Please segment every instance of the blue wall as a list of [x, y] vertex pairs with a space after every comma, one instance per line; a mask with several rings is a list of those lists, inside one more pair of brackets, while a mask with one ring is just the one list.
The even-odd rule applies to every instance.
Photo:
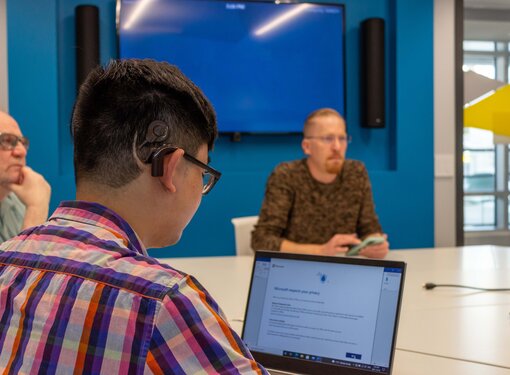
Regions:
[[[372, 182], [377, 209], [382, 225], [390, 237], [391, 248], [432, 247], [433, 241], [433, 0], [345, 0], [346, 16], [347, 123], [354, 140], [348, 151], [349, 157], [366, 162]], [[7, 0], [10, 113], [18, 120], [23, 131], [32, 141], [28, 161], [31, 166], [45, 175], [53, 187], [52, 210], [61, 200], [74, 198], [74, 180], [72, 164], [72, 147], [69, 134], [69, 119], [75, 93], [74, 32], [74, 6], [81, 4], [96, 4], [100, 7], [101, 59], [104, 63], [116, 55], [115, 14], [115, 1], [43, 0]], [[150, 251], [153, 256], [201, 256], [234, 254], [234, 236], [230, 218], [257, 214], [264, 194], [265, 181], [275, 165], [282, 161], [301, 158], [300, 136], [243, 136], [241, 142], [233, 143], [227, 136], [221, 136], [212, 155], [212, 165], [223, 172], [222, 179], [211, 194], [205, 197], [197, 214], [185, 232], [179, 244], [171, 248]], [[359, 86], [359, 23], [368, 17], [383, 17], [386, 21], [386, 35], [387, 127], [383, 129], [364, 129], [360, 127]]]

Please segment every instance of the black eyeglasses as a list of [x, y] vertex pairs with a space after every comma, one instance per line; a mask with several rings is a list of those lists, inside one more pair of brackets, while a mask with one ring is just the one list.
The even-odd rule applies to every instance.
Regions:
[[28, 138], [21, 136], [21, 137], [14, 134], [8, 133], [0, 133], [0, 148], [3, 150], [8, 151], [13, 150], [17, 145], [19, 141], [23, 146], [24, 146], [27, 151], [29, 147], [29, 142]]
[[[203, 187], [202, 194], [205, 195], [210, 192], [221, 176], [221, 172], [218, 171], [185, 152], [184, 153], [184, 158], [190, 162], [204, 169], [203, 176]], [[158, 177], [163, 175], [163, 160], [165, 156], [175, 151], [179, 148], [168, 144], [164, 144], [156, 149], [149, 157], [146, 163], [152, 163], [152, 171], [151, 169], [152, 176]]]

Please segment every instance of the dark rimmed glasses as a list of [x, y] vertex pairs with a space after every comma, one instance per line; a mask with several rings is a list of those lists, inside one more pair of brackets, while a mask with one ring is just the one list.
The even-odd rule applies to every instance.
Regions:
[[[221, 173], [208, 165], [202, 162], [186, 152], [184, 152], [184, 158], [190, 162], [198, 166], [204, 170], [202, 174], [203, 178], [203, 185], [202, 194], [205, 195], [210, 192], [221, 176]], [[165, 156], [175, 151], [179, 148], [168, 144], [164, 144], [156, 149], [150, 156], [146, 162], [152, 164], [152, 176], [163, 176], [163, 160]]]
[[17, 146], [18, 142], [19, 142], [24, 146], [27, 151], [29, 147], [29, 142], [28, 138], [9, 133], [0, 133], [0, 149], [7, 151], [11, 151], [12, 150]]

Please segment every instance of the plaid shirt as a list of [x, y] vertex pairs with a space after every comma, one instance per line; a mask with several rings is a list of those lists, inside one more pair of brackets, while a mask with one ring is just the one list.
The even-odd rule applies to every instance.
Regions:
[[266, 373], [255, 361], [237, 334], [230, 328], [217, 304], [208, 293], [195, 279], [151, 258], [130, 226], [112, 211], [98, 204], [71, 201], [62, 203], [46, 224], [26, 230], [0, 247], [0, 368], [6, 373], [42, 373], [46, 374], [93, 373], [121, 374], [155, 373], [159, 374]]

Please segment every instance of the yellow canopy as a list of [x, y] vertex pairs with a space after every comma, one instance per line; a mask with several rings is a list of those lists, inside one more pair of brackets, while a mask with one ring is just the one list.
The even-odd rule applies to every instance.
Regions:
[[496, 90], [495, 93], [474, 104], [469, 106], [464, 109], [464, 127], [473, 127], [493, 131], [495, 135], [510, 136], [510, 85], [507, 85]]

